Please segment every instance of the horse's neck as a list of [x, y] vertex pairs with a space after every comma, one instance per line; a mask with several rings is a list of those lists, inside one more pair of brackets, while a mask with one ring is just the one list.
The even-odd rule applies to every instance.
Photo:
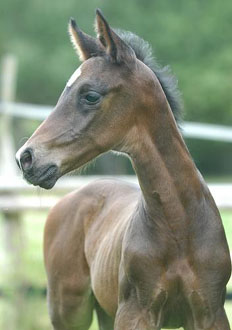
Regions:
[[170, 110], [166, 109], [167, 113], [164, 117], [161, 111], [155, 118], [148, 121], [148, 127], [143, 126], [139, 131], [139, 140], [133, 148], [133, 151], [130, 153], [135, 170], [138, 177], [143, 197], [143, 204], [145, 212], [156, 221], [161, 221], [160, 219], [170, 222], [175, 225], [175, 231], [183, 235], [186, 228], [186, 224], [190, 217], [194, 217], [194, 209], [199, 208], [199, 204], [202, 199], [203, 186], [200, 177], [182, 138], [177, 128]]

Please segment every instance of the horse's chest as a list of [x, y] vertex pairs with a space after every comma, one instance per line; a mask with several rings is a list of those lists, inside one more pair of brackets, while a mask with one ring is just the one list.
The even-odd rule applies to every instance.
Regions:
[[166, 253], [166, 256], [161, 253], [157, 254], [151, 252], [147, 243], [148, 248], [144, 254], [136, 250], [130, 251], [125, 251], [128, 255], [124, 257], [124, 263], [125, 275], [133, 293], [133, 297], [141, 310], [146, 309], [153, 320], [160, 320], [165, 328], [182, 326], [191, 320], [199, 329], [203, 324], [205, 328], [209, 328], [214, 319], [215, 312], [223, 298], [224, 286], [227, 280], [227, 267], [229, 270], [227, 258], [222, 257], [226, 254], [222, 250], [213, 254], [211, 249], [205, 248], [203, 253], [201, 249], [191, 254], [185, 254], [174, 257], [172, 253]]
[[[163, 319], [163, 326], [168, 327], [182, 326], [187, 318], [208, 326], [213, 321], [213, 315], [222, 296], [223, 279], [225, 276], [227, 265], [226, 250], [223, 246], [215, 251], [207, 245], [202, 237], [201, 240], [195, 240], [191, 238], [178, 242], [174, 239], [161, 239], [158, 235], [154, 235], [142, 226], [135, 230], [130, 229], [127, 239], [124, 243], [122, 261], [124, 273], [124, 277], [127, 282], [132, 294], [125, 293], [125, 296], [133, 296], [133, 298], [141, 309], [151, 310], [155, 319]], [[215, 239], [220, 236], [215, 234]]]

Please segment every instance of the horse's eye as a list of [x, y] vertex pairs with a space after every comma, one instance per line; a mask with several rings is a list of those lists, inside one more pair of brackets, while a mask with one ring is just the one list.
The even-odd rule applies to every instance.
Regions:
[[101, 96], [99, 93], [91, 91], [90, 93], [89, 91], [87, 95], [86, 93], [85, 99], [88, 104], [94, 104], [98, 102]]

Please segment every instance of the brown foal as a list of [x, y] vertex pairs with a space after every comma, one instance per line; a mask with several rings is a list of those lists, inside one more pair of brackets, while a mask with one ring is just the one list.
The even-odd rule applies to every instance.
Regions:
[[49, 312], [55, 330], [89, 329], [92, 319], [93, 309], [97, 312], [100, 330], [153, 330], [182, 327], [187, 330], [226, 330], [230, 328], [224, 309], [226, 287], [231, 271], [229, 251], [219, 212], [205, 183], [193, 162], [177, 126], [174, 115], [176, 104], [167, 78], [162, 77], [162, 71], [151, 69], [142, 54], [148, 47], [146, 43], [131, 33], [114, 32], [98, 9], [96, 19], [97, 38], [90, 37], [79, 29], [74, 20], [70, 21], [69, 29], [72, 41], [83, 63], [74, 73], [68, 82], [54, 110], [16, 155], [17, 161], [26, 179], [31, 183], [48, 189], [53, 187], [58, 178], [72, 170], [78, 168], [102, 153], [111, 150], [126, 154], [130, 157], [139, 180], [140, 188], [117, 180], [100, 180], [66, 196], [51, 210], [46, 223], [44, 239], [44, 255], [48, 281], [48, 298]]

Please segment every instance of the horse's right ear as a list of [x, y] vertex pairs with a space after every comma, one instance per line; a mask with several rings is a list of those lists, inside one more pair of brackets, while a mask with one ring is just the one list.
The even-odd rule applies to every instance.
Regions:
[[112, 60], [117, 63], [126, 62], [132, 62], [135, 58], [135, 54], [132, 48], [123, 41], [116, 32], [112, 29], [108, 23], [99, 8], [96, 11], [96, 30], [98, 37], [99, 42], [101, 43], [104, 48], [107, 55], [109, 55]]
[[93, 56], [95, 56], [99, 53], [100, 49], [98, 41], [94, 38], [88, 35], [81, 30], [80, 30], [75, 21], [72, 17], [69, 22], [68, 31], [69, 29], [70, 38], [73, 45], [79, 57], [80, 61], [84, 61]]

